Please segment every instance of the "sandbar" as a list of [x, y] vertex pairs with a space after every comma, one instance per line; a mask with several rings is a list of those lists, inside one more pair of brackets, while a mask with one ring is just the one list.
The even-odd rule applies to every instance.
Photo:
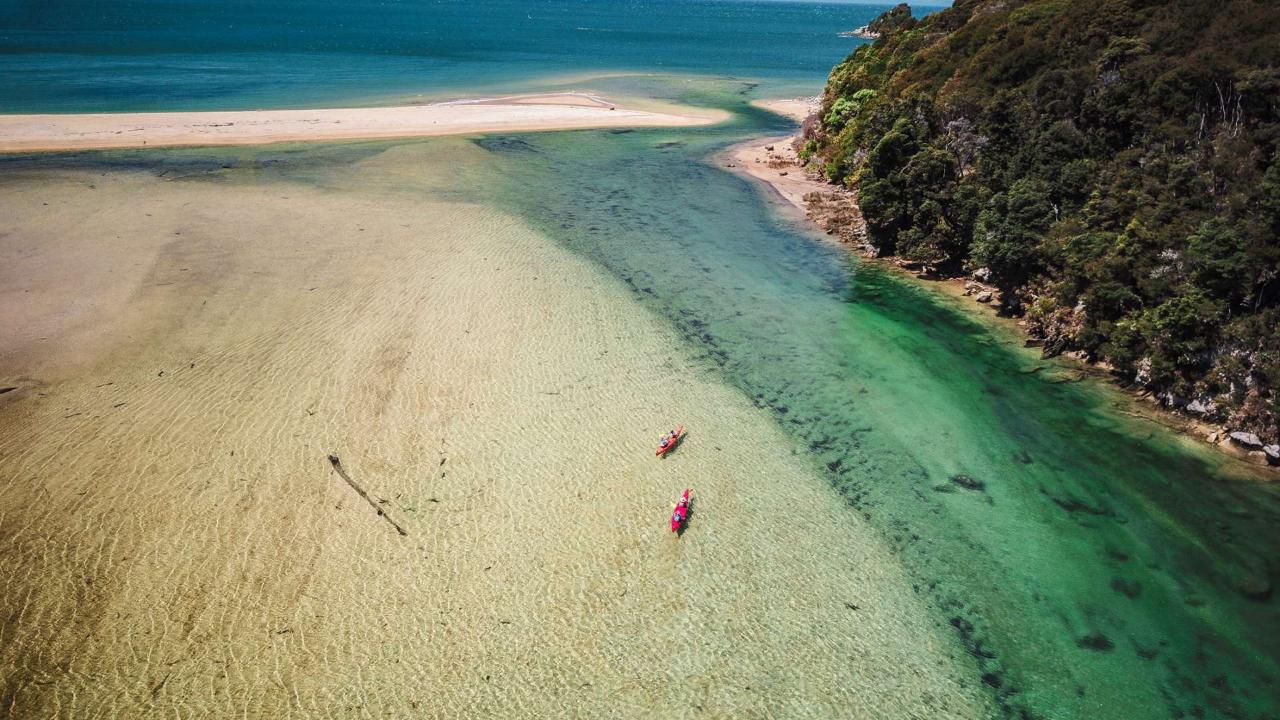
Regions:
[[623, 127], [671, 127], [713, 124], [729, 117], [722, 111], [683, 107], [679, 112], [660, 112], [626, 107], [589, 93], [564, 92], [385, 107], [187, 112], [53, 114], [22, 114], [0, 115], [0, 153], [151, 147], [266, 144], [275, 142], [419, 137], [493, 132], [531, 131]]
[[[0, 239], [0, 388], [0, 459], [10, 480], [0, 487], [0, 708], [13, 717], [649, 717], [992, 717], [995, 712], [953, 631], [923, 603], [890, 547], [826, 482], [767, 415], [684, 350], [676, 332], [636, 301], [621, 281], [500, 207], [477, 201], [505, 169], [502, 156], [460, 137], [374, 147], [305, 147], [309, 162], [223, 167], [216, 149], [168, 174], [163, 160], [99, 158], [13, 162], [0, 181], [0, 204], [9, 222]], [[672, 501], [693, 486], [695, 515], [679, 539], [667, 529]], [[677, 420], [691, 431], [671, 458], [654, 458], [655, 438]]]

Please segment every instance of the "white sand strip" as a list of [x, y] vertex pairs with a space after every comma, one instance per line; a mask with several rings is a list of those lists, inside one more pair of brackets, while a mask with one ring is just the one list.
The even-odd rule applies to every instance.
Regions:
[[429, 136], [493, 132], [532, 131], [616, 127], [684, 126], [710, 124], [726, 119], [727, 112], [690, 109], [685, 115], [625, 108], [595, 96], [572, 93], [473, 100], [414, 106], [296, 110], [134, 113], [0, 115], [0, 152], [20, 152], [168, 146], [263, 144], [277, 142]]

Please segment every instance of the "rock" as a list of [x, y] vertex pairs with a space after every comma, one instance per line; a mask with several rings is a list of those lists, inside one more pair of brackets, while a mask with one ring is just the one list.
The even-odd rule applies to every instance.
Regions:
[[990, 269], [983, 267], [985, 268], [978, 268], [972, 272], [972, 277], [980, 282], [988, 282], [990, 278], [991, 273]]
[[1261, 440], [1256, 434], [1247, 432], [1238, 431], [1229, 433], [1230, 439], [1241, 446], [1253, 449], [1258, 449], [1262, 448], [1263, 444]]
[[1206, 437], [1207, 442], [1217, 445], [1220, 437], [1219, 433], [1215, 431], [1216, 432], [1210, 432]]
[[1280, 465], [1280, 444], [1269, 445], [1263, 447], [1263, 452], [1265, 453], [1267, 462], [1270, 465]]
[[783, 171], [778, 174], [781, 176], [787, 176], [789, 173], [787, 171]]
[[765, 146], [765, 150], [771, 152], [775, 149], [773, 145], [768, 145], [770, 146]]
[[1186, 404], [1185, 411], [1201, 415], [1207, 415], [1216, 411], [1216, 406], [1210, 398], [1206, 397], [1197, 398]]
[[976, 298], [975, 298], [977, 302], [982, 303], [988, 303], [992, 301], [992, 293], [988, 291], [984, 291], [977, 294]]

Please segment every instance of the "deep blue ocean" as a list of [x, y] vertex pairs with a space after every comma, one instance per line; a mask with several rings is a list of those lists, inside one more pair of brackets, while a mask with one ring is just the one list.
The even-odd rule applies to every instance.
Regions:
[[891, 5], [745, 0], [356, 0], [338, 3], [321, 0], [222, 0], [4, 0], [0, 2], [0, 113], [235, 109], [370, 104], [418, 96], [437, 97], [466, 92], [520, 90], [604, 72], [648, 72], [738, 76], [772, 84], [780, 92], [817, 91], [831, 67], [863, 41], [837, 35], [867, 22]]

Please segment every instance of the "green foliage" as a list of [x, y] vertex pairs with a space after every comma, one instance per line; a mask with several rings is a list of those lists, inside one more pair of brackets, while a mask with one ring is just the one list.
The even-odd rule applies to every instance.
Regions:
[[882, 34], [914, 26], [916, 22], [907, 3], [901, 3], [872, 21], [868, 26], [868, 30], [875, 34]]
[[838, 132], [848, 121], [852, 117], [858, 114], [861, 108], [874, 98], [875, 90], [863, 89], [854, 93], [852, 97], [846, 97], [837, 98], [832, 104], [830, 109], [823, 118], [823, 124], [829, 132]]
[[832, 70], [820, 116], [805, 144], [831, 179], [857, 189], [872, 244], [883, 254], [900, 254], [947, 272], [986, 266], [1009, 312], [1031, 311], [1033, 324], [1055, 334], [1054, 349], [1079, 348], [1156, 389], [1188, 397], [1212, 395], [1226, 420], [1249, 422], [1263, 435], [1276, 440], [1280, 373], [1280, 39], [1280, 3], [1263, 0], [957, 0], [953, 7], [917, 20], [901, 5], [871, 24], [881, 35]]

